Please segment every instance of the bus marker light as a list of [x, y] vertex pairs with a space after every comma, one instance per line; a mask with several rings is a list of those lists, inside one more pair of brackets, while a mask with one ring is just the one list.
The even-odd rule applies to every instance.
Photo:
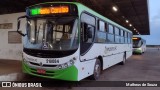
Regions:
[[82, 67], [82, 70], [84, 70], [84, 67]]

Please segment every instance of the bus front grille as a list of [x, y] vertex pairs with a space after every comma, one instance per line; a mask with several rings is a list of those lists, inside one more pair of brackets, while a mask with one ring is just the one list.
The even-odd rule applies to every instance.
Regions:
[[45, 76], [54, 76], [55, 74], [55, 72], [53, 71], [47, 71], [47, 69], [45, 74], [38, 73], [37, 70], [38, 69], [30, 68], [32, 73], [35, 74]]
[[38, 63], [31, 62], [29, 63], [36, 66], [47, 67], [56, 67], [58, 65], [54, 65], [42, 64], [42, 65]]

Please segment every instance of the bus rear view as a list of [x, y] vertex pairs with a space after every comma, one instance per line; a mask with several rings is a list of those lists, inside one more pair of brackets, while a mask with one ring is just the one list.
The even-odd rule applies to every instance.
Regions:
[[141, 54], [145, 52], [146, 50], [146, 41], [140, 37], [134, 37], [132, 38], [133, 42], [133, 53], [137, 54]]

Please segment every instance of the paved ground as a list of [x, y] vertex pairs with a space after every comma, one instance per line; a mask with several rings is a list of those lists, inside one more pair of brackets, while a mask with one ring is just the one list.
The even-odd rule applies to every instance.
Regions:
[[[157, 50], [159, 49], [148, 48], [146, 52], [144, 54], [140, 55], [134, 55], [130, 58], [127, 61], [125, 65], [116, 65], [104, 71], [103, 72], [99, 80], [100, 81], [160, 81], [160, 51]], [[54, 82], [54, 80], [47, 79], [29, 76], [24, 75], [21, 71], [21, 63], [17, 61], [10, 61], [4, 62], [4, 60], [0, 60], [0, 81], [20, 81], [24, 80], [35, 81], [45, 81], [43, 80], [50, 82], [50, 81]], [[98, 90], [96, 89], [103, 90], [117, 90], [115, 89], [122, 90], [159, 90], [160, 88], [154, 87], [155, 88], [143, 87], [125, 87], [121, 88], [111, 87], [74, 87], [70, 86], [72, 87], [64, 87], [40, 88], [29, 88], [30, 90]], [[0, 88], [0, 90], [7, 90], [11, 89], [11, 88]], [[13, 90], [20, 90], [23, 88], [13, 88], [12, 89]], [[89, 81], [89, 79], [86, 79], [82, 81]], [[23, 90], [28, 89], [28, 88], [24, 88]], [[63, 84], [65, 84], [64, 82]]]

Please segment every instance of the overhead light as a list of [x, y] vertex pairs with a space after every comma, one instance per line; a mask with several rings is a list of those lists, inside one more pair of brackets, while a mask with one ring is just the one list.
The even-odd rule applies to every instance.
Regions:
[[127, 21], [126, 19], [126, 23], [129, 23], [128, 19]]
[[118, 10], [116, 6], [114, 6], [112, 7], [113, 11], [116, 11], [117, 13]]
[[134, 30], [135, 31], [136, 31], [135, 27]]
[[132, 24], [129, 24], [130, 27], [132, 27]]

